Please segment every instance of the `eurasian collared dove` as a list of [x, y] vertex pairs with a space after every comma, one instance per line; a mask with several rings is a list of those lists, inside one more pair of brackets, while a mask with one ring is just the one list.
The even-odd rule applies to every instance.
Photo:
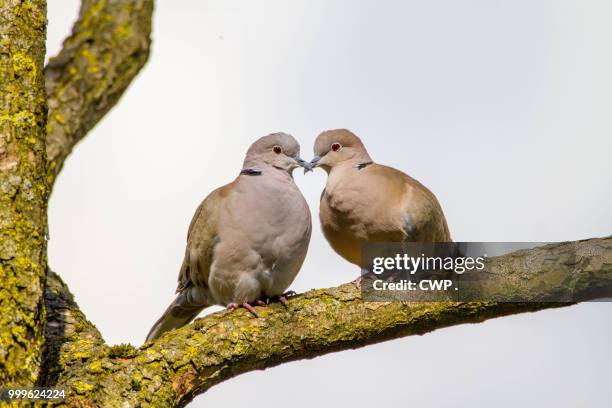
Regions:
[[322, 167], [328, 174], [327, 183], [320, 200], [320, 219], [323, 232], [333, 249], [349, 262], [361, 266], [362, 242], [398, 242], [402, 241], [425, 242], [451, 242], [449, 230], [441, 207], [433, 193], [420, 183], [402, 172], [393, 168], [374, 163], [360, 139], [350, 131], [343, 129], [325, 131], [317, 137], [314, 147], [315, 156], [311, 162], [312, 167]]
[[303, 196], [293, 180], [292, 171], [299, 166], [309, 169], [310, 165], [299, 157], [300, 148], [298, 143], [290, 134], [276, 133], [261, 138], [251, 145], [247, 153], [240, 175], [232, 182], [211, 192], [197, 209], [189, 227], [186, 250], [178, 281], [177, 296], [158, 321], [154, 324], [147, 337], [147, 341], [157, 338], [164, 332], [187, 324], [204, 308], [211, 305], [222, 305], [231, 308], [243, 307], [256, 314], [251, 304], [263, 298], [282, 296], [300, 269], [307, 251], [311, 234], [311, 220], [309, 208]]

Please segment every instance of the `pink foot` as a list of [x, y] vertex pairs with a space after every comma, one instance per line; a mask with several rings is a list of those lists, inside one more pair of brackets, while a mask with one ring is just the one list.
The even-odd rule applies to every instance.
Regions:
[[364, 274], [362, 274], [357, 278], [350, 283], [353, 283], [358, 289], [360, 288], [363, 281], [366, 277], [372, 279], [376, 279], [377, 277], [377, 275], [372, 272], [368, 272]]
[[245, 309], [251, 313], [256, 317], [258, 318], [259, 316], [256, 311], [254, 307], [250, 304], [245, 302], [245, 303], [240, 304], [240, 305], [236, 303], [231, 303], [226, 306], [226, 309], [232, 311], [237, 309], [241, 307]]
[[288, 303], [288, 299], [289, 299], [298, 295], [295, 291], [289, 291], [271, 299], [276, 300], [286, 307]]
[[265, 297], [264, 296], [265, 302], [266, 306], [267, 305], [273, 302], [278, 302], [285, 306], [287, 306], [287, 301], [298, 294], [294, 291], [289, 291], [280, 295]]
[[256, 311], [254, 307], [250, 304], [245, 302], [241, 306], [250, 312], [257, 318], [259, 317], [259, 316]]

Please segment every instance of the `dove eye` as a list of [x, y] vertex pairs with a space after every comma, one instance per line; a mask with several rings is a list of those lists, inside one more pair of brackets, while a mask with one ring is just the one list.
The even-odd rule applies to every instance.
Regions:
[[281, 154], [283, 150], [281, 146], [277, 145], [275, 145], [272, 150], [273, 150], [273, 152], [277, 154]]
[[341, 144], [336, 142], [331, 145], [331, 150], [335, 152], [341, 150], [342, 146]]

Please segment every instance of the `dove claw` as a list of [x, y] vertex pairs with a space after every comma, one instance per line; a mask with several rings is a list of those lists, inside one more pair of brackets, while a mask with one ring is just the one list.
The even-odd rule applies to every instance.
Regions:
[[242, 307], [248, 311], [256, 317], [259, 317], [254, 307], [249, 303], [246, 302], [241, 304], [233, 303], [229, 303], [225, 308], [229, 311], [233, 311], [237, 309]]
[[254, 307], [249, 303], [246, 302], [241, 305], [241, 306], [251, 313], [256, 317], [258, 318], [259, 316], [256, 311]]

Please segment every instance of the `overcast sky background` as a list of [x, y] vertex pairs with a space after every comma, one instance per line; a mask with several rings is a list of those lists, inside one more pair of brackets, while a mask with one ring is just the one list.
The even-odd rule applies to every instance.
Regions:
[[[606, 0], [410, 1], [186, 1], [157, 0], [154, 22], [153, 49], [149, 62], [116, 107], [73, 152], [56, 183], [50, 205], [49, 264], [66, 280], [80, 305], [110, 343], [131, 342], [139, 347], [150, 327], [172, 299], [184, 250], [187, 227], [198, 204], [211, 190], [234, 179], [240, 169], [246, 148], [258, 137], [274, 131], [288, 131], [300, 141], [304, 158], [311, 158], [313, 140], [321, 130], [346, 126], [361, 136], [375, 161], [400, 168], [429, 187], [441, 201], [455, 241], [557, 241], [606, 236], [612, 233], [612, 24], [612, 2]], [[190, 406], [289, 406], [296, 408], [317, 406], [518, 407], [611, 407], [612, 304], [592, 303], [449, 328], [419, 337], [412, 337], [239, 376], [208, 391]], [[311, 207], [315, 223], [308, 257], [292, 288], [298, 292], [343, 283], [355, 278], [359, 272], [331, 251], [318, 226], [318, 199], [326, 177], [321, 170], [305, 176], [296, 171], [295, 178]], [[49, 0], [48, 55], [56, 55], [78, 12], [77, 0]]]

